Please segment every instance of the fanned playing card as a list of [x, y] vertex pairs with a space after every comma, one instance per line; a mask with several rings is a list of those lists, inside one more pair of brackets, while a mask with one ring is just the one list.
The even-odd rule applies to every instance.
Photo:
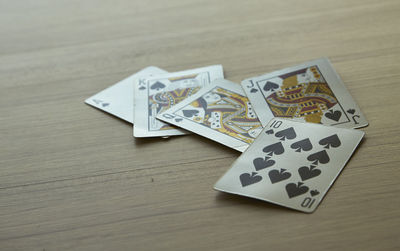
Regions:
[[368, 125], [368, 122], [358, 106], [345, 87], [344, 84], [330, 63], [328, 59], [323, 58], [292, 67], [288, 68], [260, 76], [247, 79], [242, 81], [242, 86], [253, 106], [261, 122], [264, 126], [274, 117], [284, 118], [304, 122], [319, 123], [325, 125], [349, 128], [360, 128]]
[[364, 136], [364, 132], [357, 130], [325, 126], [317, 124], [297, 122], [276, 118], [270, 121], [250, 147], [235, 161], [230, 169], [219, 179], [214, 188], [221, 191], [259, 199], [304, 212], [310, 213], [315, 210], [353, 153]]
[[133, 101], [134, 103], [133, 94], [134, 87], [139, 77], [145, 77], [151, 75], [162, 74], [167, 72], [157, 67], [150, 66], [132, 75], [109, 87], [94, 95], [85, 100], [85, 103], [99, 109], [111, 114], [124, 120], [128, 122], [133, 123]]
[[157, 115], [175, 105], [198, 91], [203, 87], [208, 85], [214, 80], [223, 78], [223, 70], [221, 64], [207, 67], [178, 72], [165, 74], [147, 78], [141, 79], [135, 89], [135, 112], [134, 137], [144, 137], [167, 136], [187, 134], [188, 132], [156, 119]]
[[219, 79], [212, 82], [210, 85], [203, 88], [195, 94], [189, 97], [178, 104], [163, 112], [158, 114], [157, 118], [164, 121], [213, 140], [239, 151], [243, 152], [251, 144], [261, 131], [262, 127], [248, 99], [242, 89], [240, 85], [224, 79]]

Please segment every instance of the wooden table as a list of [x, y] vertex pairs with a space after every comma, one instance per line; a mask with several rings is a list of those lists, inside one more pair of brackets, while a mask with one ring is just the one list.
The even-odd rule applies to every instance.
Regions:
[[[312, 250], [399, 250], [400, 206], [399, 188], [400, 170], [399, 102], [400, 84], [400, 0], [277, 1], [169, 0], [140, 1], [116, 0], [112, 1], [74, 0], [3, 1], [0, 8], [0, 250]], [[321, 57], [328, 56], [369, 121], [365, 139], [315, 213], [305, 214], [251, 199], [216, 192], [211, 187], [238, 156], [238, 152], [196, 135], [159, 139], [139, 140], [133, 139], [131, 125], [84, 104], [84, 99], [146, 66], [155, 65], [171, 72], [214, 64], [223, 64], [226, 78], [236, 82], [246, 78]]]

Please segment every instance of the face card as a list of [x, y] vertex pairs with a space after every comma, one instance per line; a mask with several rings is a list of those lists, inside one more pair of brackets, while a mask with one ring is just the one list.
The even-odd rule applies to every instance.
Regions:
[[135, 114], [134, 137], [144, 137], [167, 136], [187, 134], [188, 132], [156, 119], [157, 115], [175, 105], [198, 91], [203, 87], [209, 85], [212, 81], [223, 77], [223, 70], [221, 65], [217, 65], [179, 72], [160, 75], [140, 80], [134, 91], [135, 95]]
[[362, 131], [349, 129], [325, 126], [317, 124], [305, 123], [275, 118], [269, 122], [254, 142], [233, 164], [231, 168], [225, 173], [215, 185], [216, 190], [254, 198], [266, 201], [297, 210], [309, 213], [313, 212], [317, 207], [355, 150], [364, 135]]
[[150, 66], [126, 78], [115, 84], [92, 96], [85, 100], [85, 103], [92, 106], [111, 114], [124, 120], [128, 122], [133, 123], [133, 95], [134, 85], [137, 81], [138, 78], [148, 76], [159, 74], [167, 73], [167, 72], [159, 68], [152, 66]]
[[242, 87], [249, 98], [261, 122], [264, 126], [274, 117], [289, 119], [295, 121], [317, 123], [325, 125], [348, 128], [359, 128], [369, 125], [362, 112], [345, 87], [343, 82], [333, 68], [328, 59], [323, 58], [299, 65], [242, 81]]
[[157, 118], [164, 121], [213, 140], [239, 151], [243, 152], [251, 144], [261, 131], [262, 127], [248, 99], [239, 84], [223, 79], [214, 80], [209, 86], [203, 88], [195, 94], [169, 109], [159, 114]]

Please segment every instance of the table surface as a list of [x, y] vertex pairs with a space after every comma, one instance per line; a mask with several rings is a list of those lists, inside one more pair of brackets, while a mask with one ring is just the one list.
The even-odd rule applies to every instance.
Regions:
[[[148, 1], [116, 0], [112, 1], [76, 0], [5, 1], [0, 0], [0, 167], [0, 250], [305, 250], [393, 250], [400, 247], [399, 233], [400, 225], [399, 171], [400, 155], [399, 105], [400, 83], [400, 0], [277, 1], [169, 0]], [[155, 65], [170, 72], [222, 63], [227, 79], [237, 82], [249, 77], [291, 66], [325, 56], [329, 58], [369, 121], [365, 139], [314, 214], [306, 214], [247, 198], [220, 193], [212, 189], [213, 185], [240, 153], [196, 135], [144, 140], [132, 138], [132, 125], [82, 103], [84, 99], [146, 66]]]

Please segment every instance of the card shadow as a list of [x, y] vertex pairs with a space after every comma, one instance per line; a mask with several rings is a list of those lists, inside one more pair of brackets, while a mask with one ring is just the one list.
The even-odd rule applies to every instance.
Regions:
[[199, 148], [206, 147], [212, 147], [219, 151], [224, 151], [229, 153], [233, 155], [236, 154], [238, 157], [241, 153], [240, 152], [229, 147], [209, 139], [196, 134], [189, 134], [185, 135], [180, 135], [165, 137], [152, 137], [134, 138], [133, 144], [138, 147], [146, 145], [151, 144], [159, 143], [162, 140], [168, 141], [181, 139], [184, 137], [191, 137], [194, 141], [189, 143], [192, 144], [198, 144]]
[[274, 212], [282, 212], [294, 214], [302, 214], [307, 215], [307, 213], [304, 213], [268, 202], [260, 200], [239, 195], [231, 194], [218, 191], [218, 193], [215, 198], [216, 203], [218, 206], [225, 207], [235, 206], [236, 207], [243, 207], [243, 209], [253, 208], [266, 210], [267, 213]]
[[102, 112], [106, 116], [111, 118], [116, 119], [124, 124], [129, 126], [132, 127], [133, 125], [133, 124], [113, 114], [109, 112], [107, 112], [103, 110], [98, 107], [90, 105], [86, 103], [85, 103], [88, 107], [96, 109], [98, 111]]
[[173, 138], [177, 139], [181, 138], [183, 136], [188, 136], [186, 135], [175, 135], [177, 136], [159, 137], [140, 137], [142, 138], [132, 136], [134, 139], [133, 144], [138, 147], [149, 144], [155, 144], [160, 142], [161, 141], [169, 141], [175, 139]]
[[202, 145], [207, 146], [211, 146], [215, 148], [217, 149], [215, 150], [221, 150], [227, 152], [228, 152], [231, 154], [236, 154], [238, 158], [240, 156], [241, 152], [227, 146], [208, 138], [202, 136], [197, 134], [192, 134], [189, 136], [192, 136], [195, 140], [196, 142], [200, 142]]

